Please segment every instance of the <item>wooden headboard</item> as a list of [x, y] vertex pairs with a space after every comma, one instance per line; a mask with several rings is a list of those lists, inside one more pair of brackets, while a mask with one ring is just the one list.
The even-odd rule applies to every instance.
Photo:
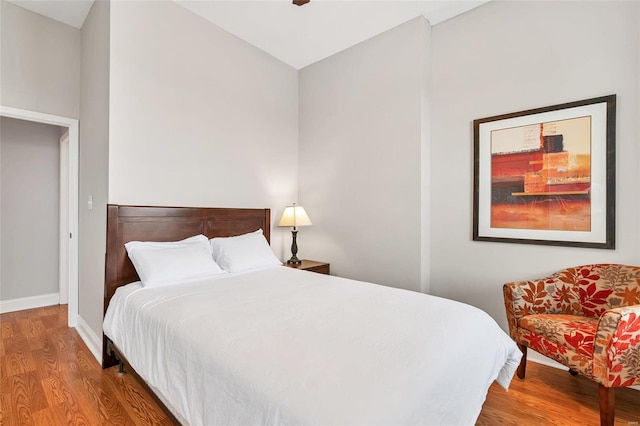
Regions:
[[[108, 204], [107, 209], [107, 227], [104, 298], [104, 313], [117, 287], [140, 280], [126, 252], [124, 244], [130, 241], [175, 241], [199, 234], [203, 234], [209, 238], [235, 236], [254, 231], [262, 228], [267, 241], [270, 241], [270, 209], [203, 208], [181, 207], [130, 206]], [[106, 341], [104, 341], [103, 353], [106, 349]]]

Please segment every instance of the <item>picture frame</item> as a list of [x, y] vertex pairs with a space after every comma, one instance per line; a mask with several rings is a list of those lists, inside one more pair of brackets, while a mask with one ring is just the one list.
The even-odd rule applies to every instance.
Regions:
[[499, 242], [611, 249], [615, 249], [615, 150], [616, 94], [474, 120], [474, 182], [473, 205], [473, 240]]

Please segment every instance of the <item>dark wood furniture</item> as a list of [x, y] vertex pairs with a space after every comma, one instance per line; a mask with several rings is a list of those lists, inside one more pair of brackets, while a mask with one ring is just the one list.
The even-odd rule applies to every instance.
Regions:
[[[104, 300], [104, 313], [113, 295], [118, 287], [140, 280], [126, 252], [124, 244], [130, 241], [175, 241], [199, 234], [203, 234], [209, 238], [235, 236], [262, 229], [266, 239], [270, 242], [270, 209], [199, 208], [185, 207], [163, 207], [115, 205], [109, 204], [107, 208], [107, 229]], [[178, 424], [174, 416], [132, 368], [118, 349], [107, 337], [103, 335], [103, 352], [102, 367], [107, 368], [120, 363], [121, 371], [124, 365], [155, 398], [174, 422]]]
[[284, 266], [292, 268], [314, 272], [323, 274], [330, 275], [330, 265], [329, 263], [314, 261], [312, 260], [302, 259], [300, 264], [290, 264], [284, 263]]

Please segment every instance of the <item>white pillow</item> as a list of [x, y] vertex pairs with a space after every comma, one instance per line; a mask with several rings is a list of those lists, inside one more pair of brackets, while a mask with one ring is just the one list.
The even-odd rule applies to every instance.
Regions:
[[229, 272], [239, 272], [282, 265], [282, 263], [276, 258], [263, 234], [263, 229], [257, 231], [233, 237], [219, 238], [214, 238], [210, 240], [214, 259], [221, 268]]
[[144, 287], [150, 287], [174, 284], [194, 278], [201, 278], [224, 273], [211, 257], [211, 250], [207, 239], [203, 234], [180, 241], [174, 242], [148, 242], [132, 241], [124, 245]]
[[132, 249], [135, 250], [140, 248], [149, 249], [162, 249], [184, 245], [201, 245], [207, 248], [208, 251], [211, 252], [211, 248], [208, 240], [206, 236], [202, 234], [200, 234], [178, 241], [163, 242], [147, 241], [131, 241], [125, 244], [128, 254]]

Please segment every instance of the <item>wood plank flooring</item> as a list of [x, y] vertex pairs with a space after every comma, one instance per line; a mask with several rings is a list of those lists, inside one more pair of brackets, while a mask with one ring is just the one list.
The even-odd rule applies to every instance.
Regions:
[[116, 367], [103, 370], [75, 330], [67, 327], [67, 305], [61, 305], [4, 314], [0, 315], [1, 338], [0, 351], [0, 425], [171, 425], [163, 412], [135, 379], [130, 374], [119, 375]]
[[[581, 376], [572, 376], [566, 371], [531, 362], [528, 362], [524, 381], [515, 375], [507, 392], [495, 382], [491, 385], [488, 395], [476, 424], [478, 426], [511, 425], [515, 426], [528, 425], [552, 425], [563, 426], [592, 425], [596, 426], [600, 424], [598, 394], [598, 384]], [[640, 391], [619, 387], [616, 391], [616, 411], [615, 422], [616, 426], [640, 426]]]
[[[67, 327], [67, 305], [62, 305], [10, 313], [0, 315], [1, 342], [0, 347], [0, 425], [168, 425], [172, 423], [138, 382], [130, 374], [118, 375], [117, 366], [103, 371], [75, 330]], [[494, 383], [491, 387], [482, 411], [476, 425], [481, 426], [506, 425], [551, 425], [566, 426], [599, 424], [597, 392], [597, 384], [582, 377], [573, 377], [563, 371], [529, 362], [525, 381], [514, 378], [508, 393]], [[628, 389], [619, 389], [616, 395], [616, 426], [640, 426], [640, 392]]]

